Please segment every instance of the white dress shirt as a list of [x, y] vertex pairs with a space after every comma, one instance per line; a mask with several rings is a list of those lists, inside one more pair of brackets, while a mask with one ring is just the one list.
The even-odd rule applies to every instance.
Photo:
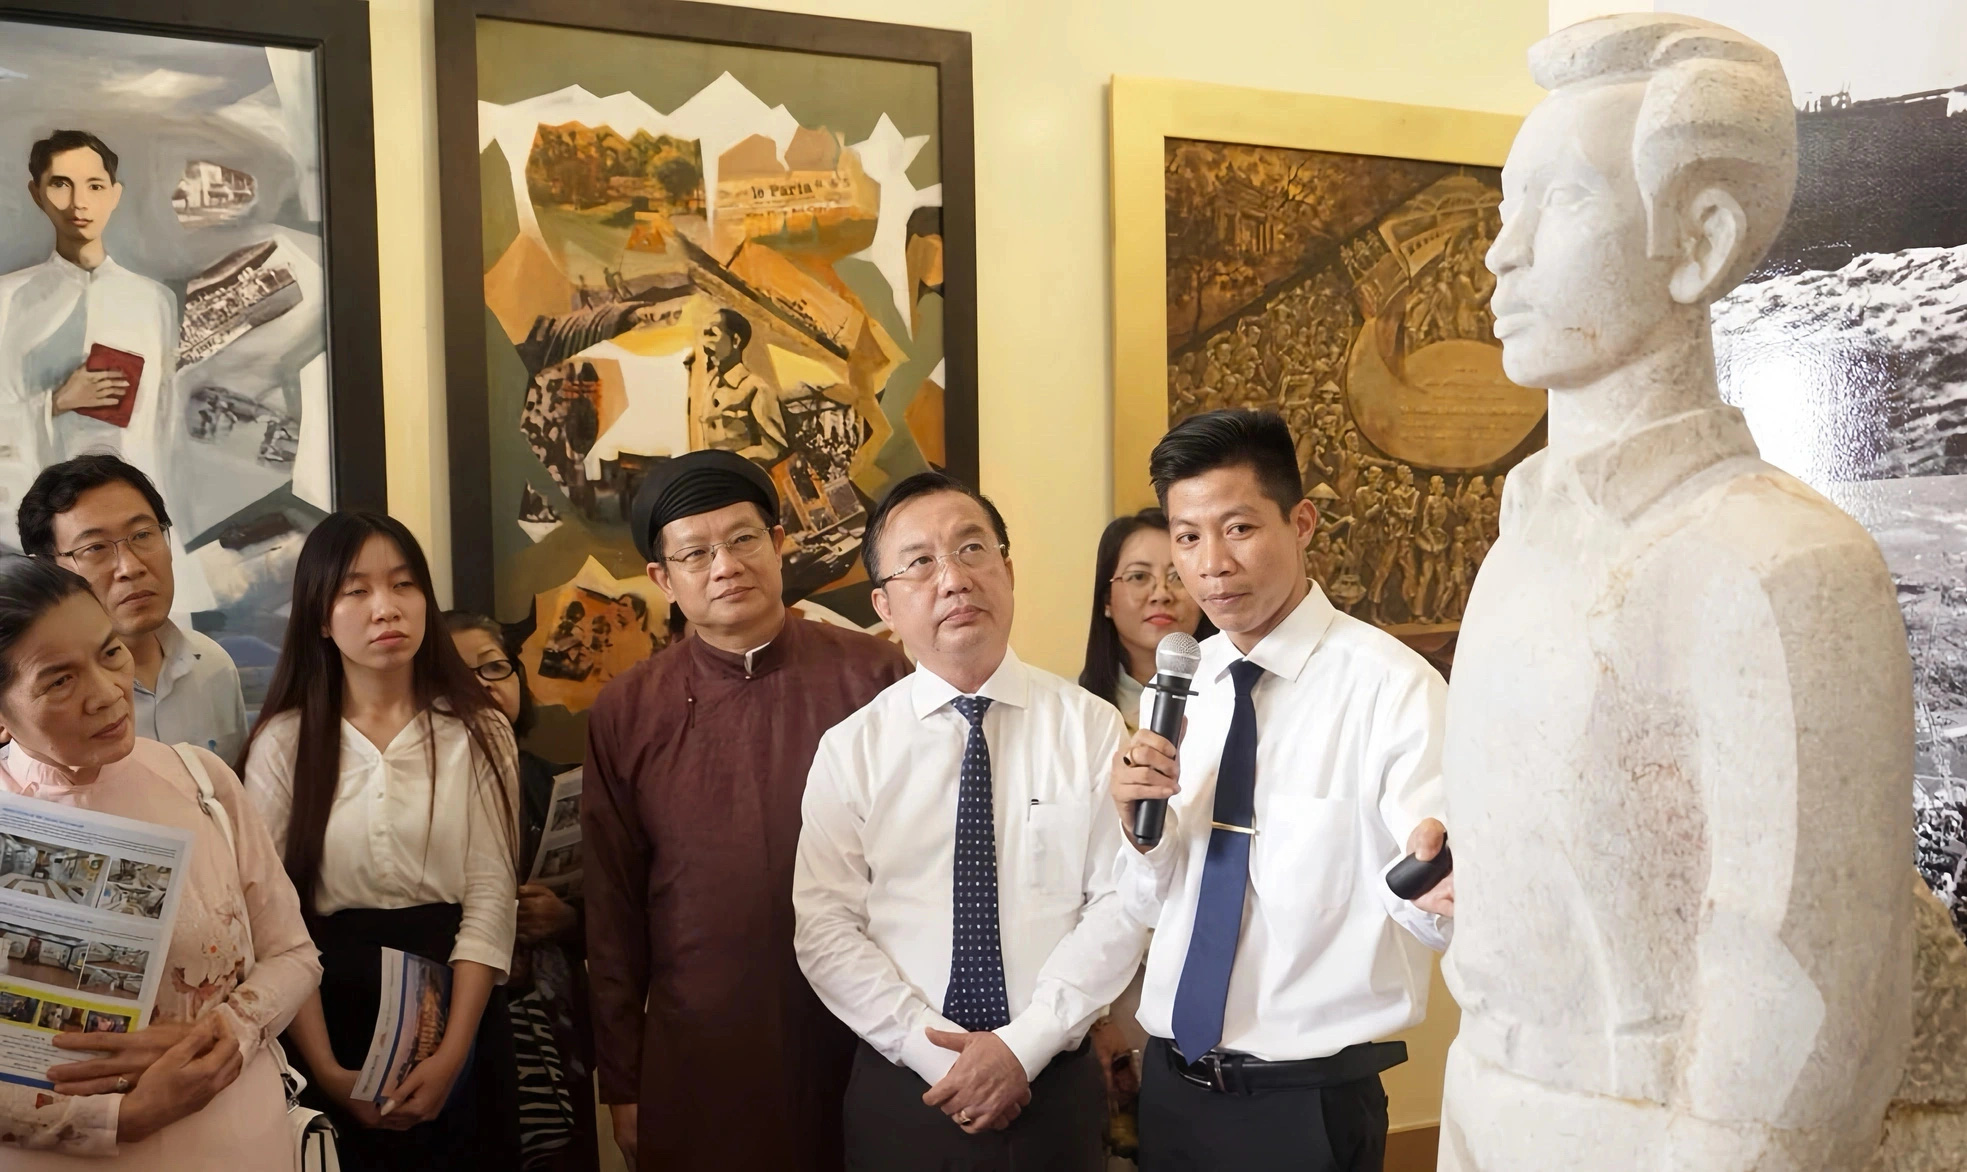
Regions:
[[1116, 682], [1116, 705], [1129, 732], [1137, 731], [1148, 715], [1144, 703], [1145, 685], [1123, 670], [1118, 676]]
[[[180, 499], [167, 446], [183, 426], [181, 409], [172, 397], [180, 325], [175, 299], [162, 284], [133, 273], [108, 258], [91, 272], [55, 254], [43, 262], [0, 277], [0, 542], [18, 548], [15, 516], [21, 497], [42, 466], [92, 451], [110, 451], [149, 474], [169, 501]], [[53, 393], [83, 363], [97, 342], [144, 358], [130, 424], [125, 429], [78, 413], [52, 414]]]
[[[382, 752], [345, 720], [341, 723], [340, 776], [326, 829], [314, 911], [323, 916], [351, 908], [394, 909], [434, 903], [460, 904], [464, 914], [449, 960], [478, 962], [503, 973], [508, 969], [516, 931], [516, 878], [509, 831], [490, 788], [473, 775], [489, 771], [460, 720], [440, 715], [411, 721]], [[283, 856], [292, 806], [292, 770], [299, 733], [299, 712], [287, 711], [272, 718], [253, 744], [244, 778]], [[494, 748], [506, 756], [510, 809], [518, 811], [514, 741], [502, 720], [488, 724]], [[434, 726], [436, 771], [433, 779], [429, 741]]]
[[[803, 971], [828, 1009], [886, 1057], [911, 1068], [932, 1086], [947, 1073], [958, 1055], [929, 1043], [924, 1029], [964, 1032], [941, 1013], [951, 962], [956, 817], [960, 769], [970, 725], [949, 703], [961, 693], [927, 668], [919, 668], [824, 735], [809, 775], [795, 872], [796, 950]], [[999, 929], [1010, 1023], [996, 1031], [1034, 1079], [1057, 1053], [1077, 1046], [1098, 1013], [1125, 987], [1139, 965], [1146, 929], [1127, 914], [1115, 886], [1114, 863], [1123, 841], [1108, 791], [1110, 763], [1122, 740], [1122, 722], [1113, 707], [1066, 680], [1026, 665], [1010, 653], [977, 694], [993, 701], [982, 722], [990, 753], [996, 839]]]
[[[1257, 722], [1255, 829], [1249, 861], [1250, 878], [1219, 1048], [1273, 1061], [1317, 1058], [1400, 1031], [1423, 1020], [1432, 968], [1428, 948], [1446, 948], [1446, 922], [1392, 895], [1381, 878], [1403, 854], [1409, 834], [1426, 817], [1442, 818], [1445, 805], [1439, 760], [1447, 685], [1429, 663], [1390, 635], [1336, 611], [1314, 583], [1307, 598], [1246, 657], [1266, 670], [1252, 692]], [[1122, 888], [1135, 915], [1156, 926], [1138, 1019], [1151, 1035], [1171, 1039], [1174, 998], [1188, 951], [1211, 829], [1218, 769], [1233, 713], [1235, 690], [1228, 668], [1241, 657], [1224, 633], [1205, 640], [1181, 750], [1180, 791], [1170, 802], [1163, 840], [1148, 854], [1122, 845]]]
[[133, 691], [138, 735], [169, 744], [186, 743], [209, 750], [230, 766], [235, 766], [248, 730], [238, 669], [218, 643], [203, 634], [168, 621], [156, 633], [164, 654], [154, 691], [138, 682]]

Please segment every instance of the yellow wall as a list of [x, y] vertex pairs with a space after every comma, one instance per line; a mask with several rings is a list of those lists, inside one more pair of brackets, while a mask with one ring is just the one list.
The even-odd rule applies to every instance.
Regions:
[[[1524, 67], [1524, 50], [1548, 29], [1545, 0], [789, 0], [750, 6], [965, 29], [972, 31], [975, 70], [982, 486], [1003, 508], [1012, 533], [1019, 583], [1016, 646], [1025, 659], [1059, 673], [1076, 674], [1083, 646], [1094, 546], [1111, 509], [1110, 264], [1105, 88], [1112, 74], [1155, 76], [1413, 103], [1521, 113], [1539, 96]], [[383, 338], [391, 509], [425, 540], [446, 596], [450, 575], [430, 0], [371, 0], [380, 203]], [[1416, 1061], [1389, 1079], [1397, 1127], [1432, 1121], [1438, 1100], [1439, 1054], [1453, 1030], [1452, 1005], [1413, 1041]]]
[[[1639, 0], [1623, 4], [1609, 3], [1605, 0], [1548, 0], [1548, 27], [1550, 31], [1556, 31], [1578, 22], [1613, 13], [1636, 10], [1649, 10], [1655, 6]], [[1678, 11], [1669, 4], [1668, 11]]]

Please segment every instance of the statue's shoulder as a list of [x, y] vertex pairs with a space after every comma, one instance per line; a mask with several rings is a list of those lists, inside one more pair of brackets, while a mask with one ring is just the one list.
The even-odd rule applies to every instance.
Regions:
[[1866, 605], [1877, 603], [1897, 609], [1890, 576], [1876, 542], [1860, 523], [1803, 481], [1759, 459], [1743, 461], [1683, 507], [1693, 516], [1698, 551], [1687, 551], [1713, 569], [1757, 581], [1772, 595], [1829, 586], [1845, 603]]

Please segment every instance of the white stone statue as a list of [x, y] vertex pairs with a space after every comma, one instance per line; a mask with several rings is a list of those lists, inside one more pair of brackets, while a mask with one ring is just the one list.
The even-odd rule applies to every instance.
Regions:
[[1873, 1159], [1908, 1052], [1912, 1015], [1912, 694], [1905, 634], [1885, 564], [1867, 532], [1806, 485], [1761, 460], [1740, 413], [1720, 401], [1708, 309], [1751, 270], [1779, 231], [1795, 185], [1796, 133], [1790, 90], [1775, 54], [1734, 31], [1687, 17], [1640, 13], [1593, 20], [1560, 31], [1531, 49], [1532, 73], [1551, 94], [1526, 120], [1504, 170], [1503, 228], [1488, 257], [1506, 371], [1519, 384], [1549, 387], [1549, 445], [1508, 477], [1498, 542], [1483, 565], [1465, 614], [1449, 700], [1446, 757], [1458, 917], [1445, 969], [1464, 1018], [1448, 1061], [1440, 1167], [1455, 1172], [1856, 1172]]

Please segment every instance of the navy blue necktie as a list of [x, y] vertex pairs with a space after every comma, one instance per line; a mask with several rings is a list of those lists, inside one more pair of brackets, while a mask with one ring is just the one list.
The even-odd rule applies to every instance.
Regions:
[[970, 725], [960, 772], [953, 875], [953, 918], [951, 970], [944, 1003], [944, 1015], [967, 1031], [991, 1031], [1010, 1023], [1000, 940], [993, 796], [989, 748], [983, 730], [983, 718], [992, 701], [981, 696], [957, 696], [951, 703]]
[[1234, 711], [1220, 762], [1214, 799], [1213, 820], [1190, 942], [1175, 996], [1172, 1018], [1176, 1047], [1192, 1063], [1217, 1046], [1222, 1038], [1226, 1001], [1245, 905], [1254, 814], [1257, 730], [1252, 692], [1264, 669], [1246, 659], [1230, 665], [1235, 687]]

